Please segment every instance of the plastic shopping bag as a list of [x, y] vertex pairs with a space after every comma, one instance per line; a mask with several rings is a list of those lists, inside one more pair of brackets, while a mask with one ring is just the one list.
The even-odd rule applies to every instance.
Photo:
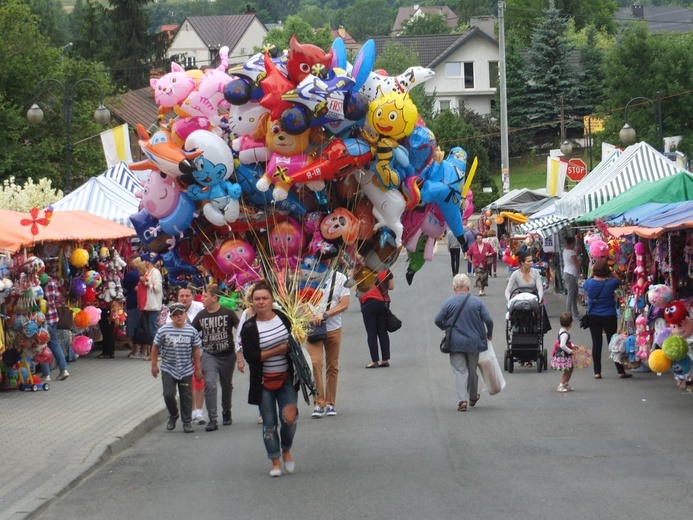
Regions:
[[488, 341], [488, 349], [480, 353], [478, 365], [486, 389], [490, 395], [494, 395], [502, 391], [506, 384], [501, 367], [495, 354], [491, 341]]

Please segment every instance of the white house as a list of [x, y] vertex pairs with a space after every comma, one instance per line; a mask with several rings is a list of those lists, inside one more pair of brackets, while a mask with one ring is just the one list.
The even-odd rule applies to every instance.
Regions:
[[[498, 75], [499, 49], [497, 41], [489, 34], [476, 27], [471, 27], [461, 33], [444, 35], [427, 35], [395, 38], [375, 37], [377, 56], [383, 52], [389, 42], [396, 42], [418, 53], [420, 65], [434, 70], [436, 76], [425, 83], [425, 89], [428, 94], [435, 94], [435, 102], [437, 111], [458, 109], [463, 106], [482, 115], [490, 114], [495, 100], [499, 80]], [[393, 76], [404, 71], [387, 71]]]
[[244, 62], [253, 55], [255, 48], [260, 48], [267, 32], [266, 28], [253, 12], [237, 15], [211, 16], [190, 16], [183, 21], [175, 35], [167, 52], [169, 58], [179, 55], [185, 55], [185, 60], [181, 65], [192, 67], [199, 67], [210, 66], [214, 64], [220, 48], [228, 45], [230, 64], [239, 64]]

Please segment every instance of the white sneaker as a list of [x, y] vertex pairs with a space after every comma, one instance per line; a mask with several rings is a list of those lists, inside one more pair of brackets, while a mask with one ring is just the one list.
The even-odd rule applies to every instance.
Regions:
[[567, 383], [564, 385], [567, 390], [567, 391], [571, 392], [569, 391], [574, 391], [573, 387], [571, 386]]
[[327, 416], [336, 416], [337, 414], [335, 407], [332, 405], [326, 405], [325, 412]]
[[558, 392], [565, 393], [569, 391], [567, 387], [563, 384], [559, 384], [558, 388], [557, 389]]
[[41, 377], [42, 381], [46, 382], [50, 382], [51, 381], [51, 377], [50, 375], [46, 375]]
[[57, 379], [61, 381], [64, 380], [66, 380], [69, 376], [70, 375], [68, 371], [66, 370], [61, 370]]
[[325, 416], [325, 409], [319, 406], [316, 406], [311, 416], [313, 418], [321, 418]]

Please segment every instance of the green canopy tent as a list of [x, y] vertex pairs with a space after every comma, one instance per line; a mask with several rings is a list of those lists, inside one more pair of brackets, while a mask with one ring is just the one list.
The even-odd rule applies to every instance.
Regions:
[[653, 182], [649, 181], [642, 181], [593, 210], [576, 219], [576, 224], [583, 225], [592, 223], [597, 219], [619, 214], [650, 202], [667, 203], [681, 202], [693, 199], [693, 175], [683, 171]]

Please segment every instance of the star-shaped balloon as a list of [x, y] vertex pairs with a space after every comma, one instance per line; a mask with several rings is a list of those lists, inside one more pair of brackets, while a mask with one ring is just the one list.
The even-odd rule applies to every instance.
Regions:
[[264, 95], [260, 102], [261, 105], [271, 111], [271, 116], [273, 120], [278, 120], [284, 110], [293, 106], [292, 104], [282, 100], [282, 95], [295, 88], [294, 83], [287, 79], [277, 68], [268, 54], [265, 54], [264, 59], [265, 67], [267, 74], [260, 82]]
[[44, 210], [44, 214], [48, 217], [38, 218], [39, 208], [33, 207], [30, 212], [31, 219], [21, 219], [20, 224], [24, 226], [31, 226], [30, 231], [33, 236], [37, 235], [39, 231], [38, 225], [47, 226], [50, 222], [50, 217], [52, 215], [52, 211], [50, 211], [50, 216], [48, 216]]

